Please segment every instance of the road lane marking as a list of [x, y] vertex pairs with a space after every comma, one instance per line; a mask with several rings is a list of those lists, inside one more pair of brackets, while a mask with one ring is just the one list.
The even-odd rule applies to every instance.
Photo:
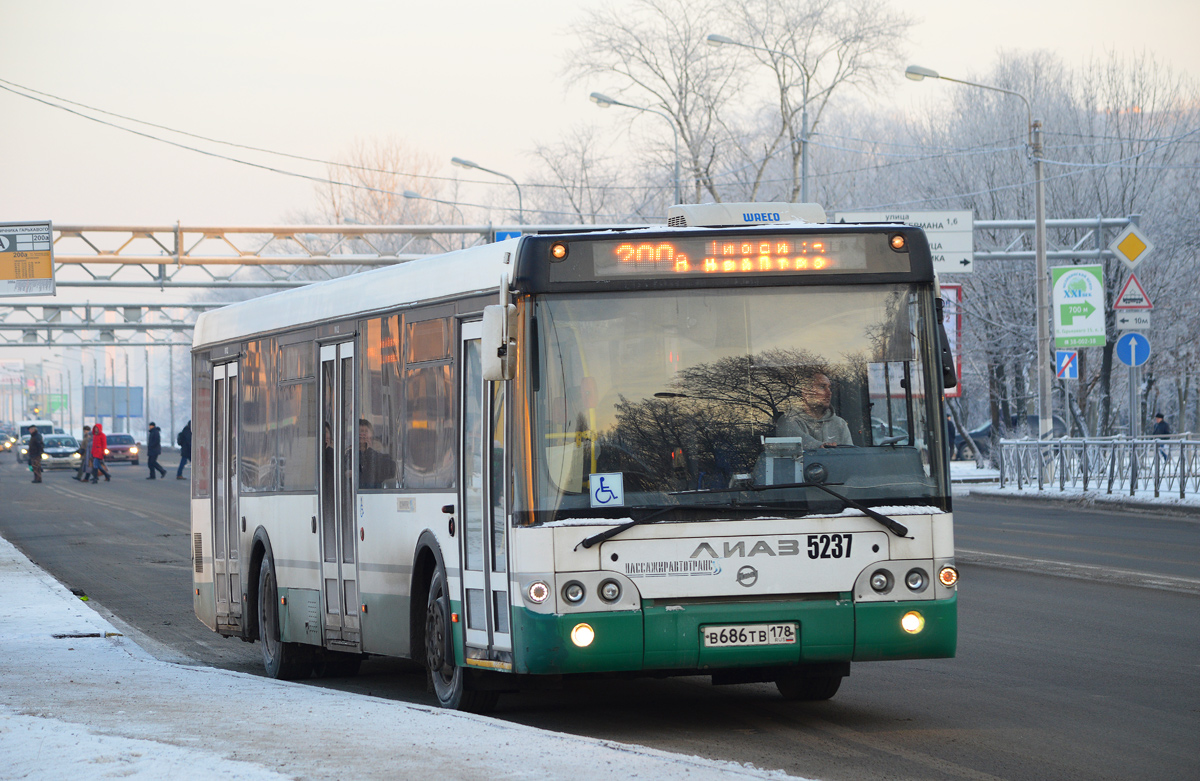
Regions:
[[956, 561], [990, 567], [1031, 572], [1048, 575], [1184, 593], [1200, 595], [1200, 580], [1168, 576], [1122, 569], [991, 553], [960, 548], [956, 550]]

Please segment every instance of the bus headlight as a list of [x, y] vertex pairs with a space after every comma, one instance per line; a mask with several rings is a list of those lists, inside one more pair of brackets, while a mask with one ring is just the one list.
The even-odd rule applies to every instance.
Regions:
[[571, 631], [571, 641], [578, 647], [583, 648], [588, 646], [593, 642], [595, 635], [593, 628], [588, 623], [579, 623]]
[[584, 586], [577, 581], [572, 581], [563, 586], [563, 598], [569, 603], [573, 605], [578, 605], [584, 600], [586, 593]]
[[528, 586], [527, 593], [530, 600], [538, 605], [546, 601], [549, 595], [549, 587], [544, 581], [535, 581]]
[[955, 586], [958, 580], [958, 574], [956, 568], [948, 565], [943, 567], [939, 572], [939, 580], [942, 585], [949, 588]]
[[614, 580], [606, 580], [599, 586], [599, 593], [602, 599], [608, 603], [614, 603], [621, 597], [621, 586]]
[[924, 591], [928, 584], [928, 577], [924, 570], [918, 568], [914, 568], [908, 572], [905, 579], [905, 583], [908, 589], [916, 594]]
[[904, 631], [910, 634], [917, 634], [923, 630], [925, 623], [924, 617], [918, 611], [908, 611], [901, 619], [901, 626]]
[[887, 593], [891, 588], [893, 583], [891, 574], [888, 571], [880, 569], [872, 574], [869, 581], [872, 589], [881, 594]]

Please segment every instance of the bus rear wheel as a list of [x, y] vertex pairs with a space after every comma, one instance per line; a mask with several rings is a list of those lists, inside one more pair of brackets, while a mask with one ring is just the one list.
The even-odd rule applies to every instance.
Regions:
[[792, 701], [821, 701], [831, 699], [837, 692], [842, 681], [842, 675], [806, 675], [802, 673], [793, 672], [776, 679], [776, 686], [784, 699]]
[[441, 707], [477, 713], [492, 711], [498, 701], [499, 693], [495, 691], [483, 691], [472, 689], [468, 685], [466, 670], [455, 663], [450, 605], [444, 570], [438, 566], [431, 580], [427, 602], [425, 627], [426, 663], [429, 684]]
[[262, 560], [259, 573], [258, 606], [259, 636], [265, 670], [269, 677], [288, 680], [306, 678], [312, 670], [313, 656], [311, 647], [302, 644], [282, 642], [280, 633], [278, 587], [271, 556], [266, 554]]

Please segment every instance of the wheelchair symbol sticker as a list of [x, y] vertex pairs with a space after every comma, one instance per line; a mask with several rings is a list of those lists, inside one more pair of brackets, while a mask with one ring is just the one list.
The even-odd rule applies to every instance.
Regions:
[[601, 507], [624, 506], [623, 479], [623, 473], [591, 473], [589, 482], [591, 498], [591, 508]]

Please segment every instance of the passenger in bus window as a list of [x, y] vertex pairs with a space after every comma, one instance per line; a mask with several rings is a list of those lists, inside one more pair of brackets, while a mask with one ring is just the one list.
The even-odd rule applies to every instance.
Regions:
[[822, 447], [851, 446], [853, 442], [849, 428], [845, 420], [834, 414], [831, 406], [832, 392], [832, 382], [824, 372], [814, 372], [804, 379], [800, 392], [799, 406], [784, 413], [778, 424], [776, 434], [780, 437], [801, 437], [803, 449], [814, 449]]
[[374, 489], [383, 488], [386, 481], [394, 480], [396, 473], [396, 465], [391, 456], [372, 447], [374, 440], [373, 428], [369, 421], [359, 418], [359, 489]]

